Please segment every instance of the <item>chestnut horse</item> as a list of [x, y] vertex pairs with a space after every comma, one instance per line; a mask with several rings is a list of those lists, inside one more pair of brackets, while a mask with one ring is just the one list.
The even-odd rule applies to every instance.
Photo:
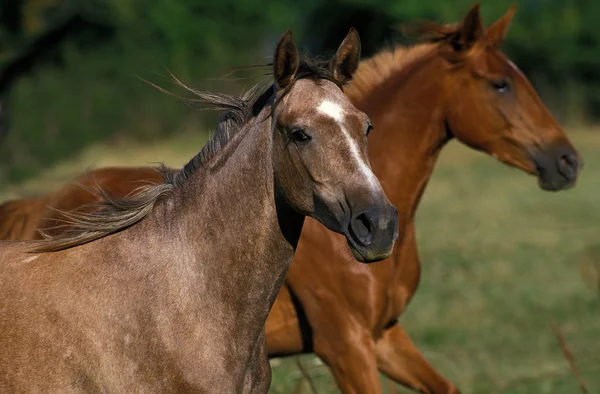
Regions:
[[71, 229], [57, 237], [35, 243], [3, 241], [0, 252], [0, 392], [163, 392], [266, 393], [270, 384], [270, 371], [265, 342], [265, 321], [292, 260], [306, 215], [313, 217], [334, 231], [345, 234], [355, 257], [370, 263], [390, 256], [397, 234], [397, 212], [387, 199], [367, 160], [366, 134], [370, 128], [368, 117], [352, 105], [340, 87], [355, 73], [360, 57], [360, 42], [356, 30], [351, 30], [328, 67], [300, 60], [290, 32], [283, 35], [276, 48], [273, 66], [275, 85], [241, 98], [195, 91], [199, 101], [230, 110], [217, 129], [214, 137], [179, 173], [165, 173], [164, 182], [144, 187], [125, 199], [106, 198], [93, 213], [68, 213]]
[[[487, 29], [483, 27], [478, 8], [474, 7], [460, 24], [453, 26], [429, 25], [427, 33], [433, 42], [383, 51], [371, 59], [362, 62], [346, 92], [354, 104], [369, 114], [376, 128], [369, 138], [369, 152], [373, 168], [388, 195], [399, 209], [400, 236], [391, 258], [365, 269], [349, 263], [337, 237], [312, 220], [306, 220], [299, 246], [285, 283], [268, 317], [266, 327], [267, 343], [270, 357], [314, 351], [330, 366], [343, 393], [381, 393], [378, 370], [399, 383], [425, 393], [457, 393], [456, 388], [434, 370], [415, 346], [397, 321], [415, 292], [419, 283], [420, 267], [415, 237], [414, 215], [440, 152], [447, 142], [454, 138], [537, 177], [541, 188], [548, 190], [564, 189], [574, 185], [581, 161], [563, 131], [545, 107], [526, 78], [499, 49], [513, 15], [513, 9]], [[38, 199], [7, 202], [4, 207], [5, 232], [18, 228], [12, 239], [30, 239], [37, 236], [36, 229], [56, 226], [56, 215], [46, 205], [72, 210], [83, 202], [99, 198], [74, 184], [57, 193]], [[158, 181], [154, 171], [147, 169], [108, 168], [97, 170], [76, 180], [93, 188], [95, 180], [118, 193], [126, 193], [135, 187], [133, 180]], [[16, 212], [20, 212], [29, 221], [12, 224]]]

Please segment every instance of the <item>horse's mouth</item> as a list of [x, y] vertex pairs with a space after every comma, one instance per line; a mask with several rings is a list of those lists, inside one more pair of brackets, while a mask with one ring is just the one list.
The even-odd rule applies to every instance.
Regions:
[[380, 261], [385, 259], [389, 257], [392, 253], [393, 247], [389, 250], [376, 252], [362, 246], [356, 242], [351, 235], [346, 233], [345, 235], [348, 245], [353, 256], [359, 262], [368, 264]]

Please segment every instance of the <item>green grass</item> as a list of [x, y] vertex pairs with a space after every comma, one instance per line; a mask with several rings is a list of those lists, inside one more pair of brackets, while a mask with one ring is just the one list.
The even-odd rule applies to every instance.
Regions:
[[[555, 322], [562, 331], [591, 393], [600, 393], [600, 297], [597, 274], [593, 267], [600, 259], [598, 192], [600, 188], [600, 133], [579, 131], [570, 134], [586, 161], [578, 187], [568, 192], [550, 193], [541, 191], [533, 178], [455, 143], [450, 144], [443, 152], [418, 213], [418, 239], [423, 265], [421, 286], [401, 321], [418, 346], [439, 370], [465, 393], [579, 393], [578, 384], [563, 355], [550, 323]], [[199, 149], [205, 136], [187, 134], [137, 149], [126, 143], [92, 147], [78, 157], [45, 171], [33, 180], [21, 185], [11, 185], [0, 192], [0, 199], [49, 190], [88, 167], [116, 164], [147, 164], [160, 159], [171, 165], [181, 165]], [[273, 361], [272, 394], [293, 392], [312, 393], [307, 381], [303, 382], [297, 361], [303, 364], [320, 394], [338, 392], [327, 369], [312, 355]]]

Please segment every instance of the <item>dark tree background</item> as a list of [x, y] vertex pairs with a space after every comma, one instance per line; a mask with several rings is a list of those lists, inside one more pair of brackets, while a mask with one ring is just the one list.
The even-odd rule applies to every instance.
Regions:
[[[466, 0], [218, 0], [1, 0], [0, 8], [0, 181], [21, 179], [35, 174], [38, 169], [77, 152], [88, 144], [125, 135], [129, 138], [159, 138], [178, 131], [185, 118], [205, 116], [188, 110], [176, 100], [159, 93], [140, 81], [138, 76], [161, 84], [168, 84], [168, 72], [172, 72], [184, 81], [200, 88], [239, 89], [243, 84], [228, 84], [209, 79], [221, 76], [233, 67], [268, 62], [275, 40], [290, 27], [297, 42], [312, 53], [332, 53], [352, 25], [361, 33], [365, 57], [371, 55], [383, 46], [406, 41], [397, 28], [405, 22], [427, 19], [450, 23], [459, 20], [474, 3]], [[565, 123], [588, 123], [597, 121], [600, 115], [600, 2], [593, 0], [517, 0], [517, 12], [504, 49], [532, 80], [558, 118]], [[490, 23], [505, 13], [512, 1], [488, 0], [480, 7], [486, 23]]]

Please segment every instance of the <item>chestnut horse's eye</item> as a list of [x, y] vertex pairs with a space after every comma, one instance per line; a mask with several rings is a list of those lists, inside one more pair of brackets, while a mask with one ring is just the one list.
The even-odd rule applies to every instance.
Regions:
[[305, 133], [302, 129], [298, 128], [295, 128], [291, 130], [291, 136], [293, 141], [297, 143], [306, 143], [311, 140], [311, 137]]
[[370, 120], [367, 124], [366, 135], [368, 136], [370, 133], [374, 128], [371, 123]]
[[504, 93], [508, 91], [511, 88], [506, 80], [499, 80], [497, 81], [492, 82], [492, 85], [496, 91], [500, 93]]

